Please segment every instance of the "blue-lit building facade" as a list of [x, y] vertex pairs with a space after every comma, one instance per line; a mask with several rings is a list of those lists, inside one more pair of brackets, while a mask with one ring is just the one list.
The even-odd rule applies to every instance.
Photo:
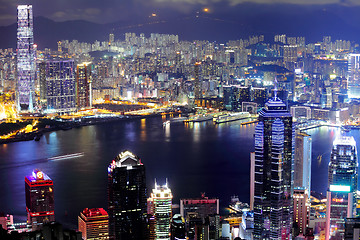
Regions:
[[360, 54], [349, 54], [348, 61], [348, 83], [347, 81], [348, 96], [350, 99], [355, 98], [360, 98]]
[[356, 198], [358, 175], [358, 164], [356, 142], [352, 136], [342, 136], [336, 138], [333, 143], [333, 148], [332, 148], [328, 171], [328, 181], [327, 204], [326, 239], [343, 239], [345, 230], [345, 218], [351, 218], [355, 216], [356, 210]]
[[33, 35], [33, 18], [32, 5], [19, 5], [17, 8], [17, 88], [16, 95], [17, 107], [18, 111], [23, 112], [30, 112], [34, 111], [35, 105], [35, 75], [36, 71], [35, 56], [34, 40]]
[[108, 168], [108, 203], [109, 225], [109, 233], [110, 239], [121, 240], [128, 240], [147, 239], [147, 225], [146, 221], [147, 215], [146, 176], [145, 171], [145, 167], [140, 161], [139, 157], [128, 151], [126, 151], [121, 153], [113, 160]]
[[296, 132], [295, 137], [295, 143], [296, 149], [295, 147], [294, 162], [294, 188], [305, 188], [310, 194], [311, 190], [311, 168], [312, 140], [311, 136], [306, 133], [302, 132]]
[[255, 130], [255, 173], [254, 214], [254, 231], [253, 233], [254, 239], [292, 239], [291, 229], [293, 222], [293, 201], [292, 197], [293, 191], [293, 173], [294, 131], [292, 118], [285, 103], [279, 99], [275, 92], [275, 96], [266, 103], [264, 108], [259, 113], [259, 122]]
[[76, 102], [75, 81], [75, 77], [74, 60], [65, 60], [61, 59], [59, 60], [50, 60], [46, 61], [46, 112], [50, 113], [55, 112], [61, 113], [62, 112], [71, 112], [76, 110]]

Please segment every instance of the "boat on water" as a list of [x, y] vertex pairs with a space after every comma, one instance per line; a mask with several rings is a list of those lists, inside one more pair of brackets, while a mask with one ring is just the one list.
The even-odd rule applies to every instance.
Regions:
[[84, 152], [80, 152], [82, 153], [77, 153], [69, 154], [53, 157], [48, 158], [47, 160], [50, 161], [58, 161], [67, 159], [76, 158], [84, 156]]
[[202, 114], [200, 115], [196, 115], [188, 118], [190, 119], [186, 120], [189, 122], [200, 122], [212, 120], [214, 116], [213, 114]]
[[213, 118], [213, 121], [217, 124], [233, 121], [235, 121], [250, 118], [251, 116], [252, 115], [248, 112], [239, 112], [237, 113], [231, 113], [223, 115], [218, 116]]

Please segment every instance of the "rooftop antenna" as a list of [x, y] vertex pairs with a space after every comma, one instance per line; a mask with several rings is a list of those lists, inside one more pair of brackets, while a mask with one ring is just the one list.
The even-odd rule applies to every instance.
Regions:
[[274, 100], [277, 100], [277, 79], [275, 75], [274, 89]]
[[157, 188], [157, 184], [156, 179], [155, 177], [155, 190]]
[[168, 179], [166, 177], [166, 184], [165, 185], [167, 189], [168, 187]]

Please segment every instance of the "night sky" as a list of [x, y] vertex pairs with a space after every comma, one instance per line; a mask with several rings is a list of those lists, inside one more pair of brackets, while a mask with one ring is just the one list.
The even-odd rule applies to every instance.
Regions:
[[0, 26], [8, 25], [16, 21], [16, 4], [34, 4], [34, 16], [42, 16], [56, 21], [79, 20], [85, 20], [97, 23], [106, 23], [148, 18], [152, 18], [152, 13], [156, 13], [159, 18], [173, 17], [196, 14], [197, 11], [201, 12], [205, 8], [209, 8], [208, 16], [214, 14], [218, 17], [226, 17], [228, 13], [236, 13], [237, 9], [241, 8], [244, 3], [247, 4], [252, 3], [257, 4], [258, 11], [265, 11], [270, 7], [269, 11], [271, 11], [271, 6], [276, 5], [298, 5], [303, 8], [305, 7], [325, 9], [329, 5], [350, 8], [356, 6], [360, 6], [360, 0], [101, 0], [30, 0], [26, 1], [6, 0], [0, 0]]

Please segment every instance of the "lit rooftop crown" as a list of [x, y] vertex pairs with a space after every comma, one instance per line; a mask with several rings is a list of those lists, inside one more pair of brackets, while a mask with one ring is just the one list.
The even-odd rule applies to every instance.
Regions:
[[165, 185], [162, 186], [158, 185], [155, 181], [155, 187], [152, 192], [151, 197], [154, 198], [172, 198], [172, 195], [171, 190], [168, 186], [167, 181]]
[[126, 167], [129, 169], [130, 169], [134, 166], [138, 165], [142, 165], [140, 158], [129, 151], [123, 151], [125, 152], [121, 152], [111, 163], [108, 168], [108, 172], [111, 172], [114, 168], [119, 167]]

